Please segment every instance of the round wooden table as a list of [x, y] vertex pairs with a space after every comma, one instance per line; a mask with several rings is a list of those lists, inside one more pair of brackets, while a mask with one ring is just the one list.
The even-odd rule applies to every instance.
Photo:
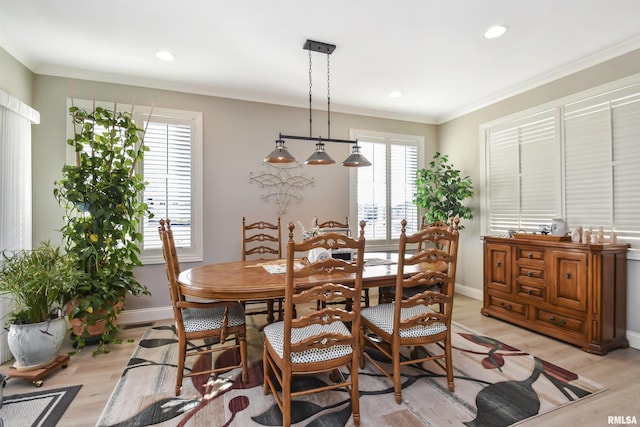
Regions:
[[[264, 268], [265, 264], [276, 264], [285, 262], [285, 260], [270, 261], [260, 260], [258, 261], [237, 261], [204, 265], [185, 270], [180, 273], [179, 278], [182, 293], [187, 296], [209, 299], [236, 301], [244, 301], [279, 298], [283, 298], [285, 294], [285, 273], [270, 273]], [[365, 254], [365, 266], [363, 274], [363, 287], [367, 288], [394, 285], [397, 273], [397, 253], [376, 252]], [[336, 275], [336, 280], [347, 282], [354, 279], [354, 274], [343, 277]], [[310, 287], [314, 285], [314, 275], [307, 279]], [[326, 281], [327, 277], [323, 276], [317, 280]]]

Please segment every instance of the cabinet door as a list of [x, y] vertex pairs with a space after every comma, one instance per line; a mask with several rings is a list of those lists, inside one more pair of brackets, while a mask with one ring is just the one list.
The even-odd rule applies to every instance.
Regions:
[[563, 251], [552, 251], [552, 266], [551, 271], [554, 280], [551, 279], [549, 293], [550, 303], [554, 305], [586, 312], [587, 308], [587, 253]]
[[511, 293], [512, 289], [511, 266], [512, 262], [511, 259], [512, 249], [510, 245], [492, 244], [486, 244], [485, 251], [485, 256], [484, 260], [485, 284], [488, 288], [501, 291], [502, 292]]

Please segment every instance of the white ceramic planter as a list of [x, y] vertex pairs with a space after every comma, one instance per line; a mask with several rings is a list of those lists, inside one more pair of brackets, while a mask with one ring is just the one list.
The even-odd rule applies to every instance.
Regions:
[[32, 370], [45, 366], [51, 362], [56, 358], [64, 340], [67, 330], [66, 322], [64, 316], [56, 319], [34, 324], [29, 324], [19, 325], [11, 324], [9, 328], [8, 339], [8, 346], [15, 359], [14, 367], [19, 370]]

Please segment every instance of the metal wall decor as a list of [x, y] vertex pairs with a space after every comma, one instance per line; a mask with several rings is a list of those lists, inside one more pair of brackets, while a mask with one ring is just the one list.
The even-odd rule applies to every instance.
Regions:
[[264, 201], [274, 201], [278, 206], [278, 214], [281, 215], [287, 213], [287, 207], [292, 200], [298, 203], [303, 199], [300, 194], [301, 190], [310, 185], [314, 185], [315, 182], [313, 178], [308, 178], [303, 175], [294, 174], [303, 167], [297, 161], [293, 163], [275, 164], [264, 163], [268, 168], [258, 173], [249, 172], [249, 178], [250, 182], [255, 182], [267, 190], [266, 194], [261, 195]]

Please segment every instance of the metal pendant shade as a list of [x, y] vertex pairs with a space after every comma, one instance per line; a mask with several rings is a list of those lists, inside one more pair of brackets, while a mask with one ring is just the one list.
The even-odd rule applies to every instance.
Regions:
[[312, 165], [319, 165], [334, 164], [335, 162], [326, 152], [324, 148], [324, 143], [318, 142], [316, 145], [316, 150], [305, 162], [305, 164]]
[[360, 152], [360, 146], [354, 145], [352, 153], [342, 164], [343, 166], [350, 167], [358, 167], [371, 166], [371, 164]]
[[296, 161], [295, 157], [290, 154], [287, 150], [284, 144], [284, 140], [278, 139], [276, 142], [276, 147], [266, 158], [265, 156], [264, 162], [273, 163], [290, 163]]
[[[336, 162], [326, 153], [324, 142], [347, 143], [354, 145], [352, 154], [341, 164], [351, 167], [370, 166], [371, 164], [360, 152], [360, 148], [356, 140], [335, 139], [331, 138], [330, 129], [330, 82], [329, 78], [330, 74], [329, 57], [336, 47], [335, 45], [315, 41], [311, 40], [307, 40], [302, 48], [309, 51], [309, 136], [300, 136], [280, 134], [278, 140], [276, 140], [276, 147], [263, 161], [270, 163], [288, 163], [296, 161], [295, 157], [290, 154], [286, 149], [284, 145], [284, 139], [292, 139], [310, 141], [316, 142], [316, 150], [305, 162], [305, 164], [312, 165], [324, 165], [333, 164]], [[327, 137], [314, 137], [312, 131], [312, 51], [327, 54]]]

